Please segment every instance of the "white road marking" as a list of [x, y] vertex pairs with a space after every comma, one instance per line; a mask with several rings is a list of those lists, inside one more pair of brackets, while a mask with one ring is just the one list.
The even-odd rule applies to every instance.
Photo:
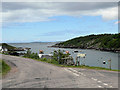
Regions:
[[97, 81], [100, 83], [102, 83], [102, 81]]
[[107, 86], [109, 84], [104, 83], [103, 84]]
[[109, 87], [112, 88], [112, 86]]
[[[97, 81], [98, 80], [94, 78], [90, 78], [92, 79], [100, 83], [102, 83], [102, 81]], [[108, 86], [108, 84], [104, 83], [103, 84], [103, 85]], [[112, 87], [111, 85], [110, 87]]]
[[[75, 76], [79, 76], [80, 73], [81, 75], [86, 76], [86, 75], [71, 68], [68, 69], [65, 69], [66, 71], [72, 72]], [[100, 83], [102, 83], [102, 81], [97, 81], [98, 80], [92, 77], [91, 79]], [[103, 83], [106, 86], [109, 84]], [[98, 86], [100, 89], [102, 86]], [[112, 87], [111, 85], [110, 87]], [[79, 73], [79, 74], [76, 73]], [[70, 71], [70, 70], [72, 70]], [[72, 72], [73, 71], [73, 72]]]
[[[74, 75], [79, 76], [77, 73], [82, 74], [80, 75], [86, 76], [86, 75], [73, 69], [71, 68], [69, 68], [70, 70], [66, 70], [73, 73]], [[102, 81], [97, 81], [97, 79], [93, 78], [91, 78], [91, 79], [100, 83], [102, 83]], [[106, 87], [108, 84], [104, 83], [103, 83]], [[103, 86], [98, 86], [100, 88]], [[75, 72], [72, 72], [73, 70]], [[71, 69], [72, 71], [70, 71]], [[111, 85], [110, 87], [112, 87]], [[101, 73], [101, 75], [102, 75], [102, 74]]]
[[[75, 74], [77, 73], [82, 74], [80, 75], [86, 76], [86, 75], [80, 72], [78, 72], [78, 71], [71, 68], [68, 69], [72, 70]], [[78, 76], [78, 75], [77, 74], [77, 76]]]
[[74, 73], [73, 72], [74, 75], [79, 76], [78, 74]]
[[90, 78], [92, 79], [96, 81], [98, 80], [94, 78]]
[[78, 76], [80, 75], [77, 74], [76, 74], [77, 73], [81, 74], [81, 75], [85, 76], [87, 76], [82, 73], [75, 70], [71, 68], [68, 68], [73, 71], [75, 72], [77, 72], [75, 73], [77, 77]]
[[7, 80], [9, 82], [13, 80]]
[[81, 74], [81, 72], [78, 73]]
[[103, 86], [98, 86], [100, 88]]
[[79, 72], [71, 68], [68, 68], [71, 70], [77, 73]]
[[64, 70], [71, 72], [76, 76], [80, 76], [79, 75], [67, 69]]
[[66, 69], [65, 68], [66, 71], [71, 72], [70, 70]]
[[97, 81], [97, 79], [93, 79], [96, 81]]

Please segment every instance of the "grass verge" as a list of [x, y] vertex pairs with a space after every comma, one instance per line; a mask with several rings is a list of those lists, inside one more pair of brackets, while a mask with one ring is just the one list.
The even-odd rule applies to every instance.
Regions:
[[42, 59], [34, 59], [32, 60], [40, 61], [48, 63], [61, 67], [65, 67], [78, 68], [89, 69], [102, 70], [116, 71], [120, 71], [120, 70], [115, 70], [102, 67], [89, 66], [83, 65], [79, 66], [75, 66], [71, 65], [71, 66], [66, 65], [62, 65], [60, 64], [56, 61], [52, 59], [48, 59], [44, 58]]
[[[52, 59], [45, 59], [47, 58], [39, 59], [37, 57], [37, 59], [33, 57], [32, 58], [28, 57], [22, 57], [24, 58], [28, 58], [38, 61], [40, 61], [52, 64], [56, 66], [62, 67], [66, 67], [77, 68], [89, 69], [102, 70], [115, 71], [120, 71], [120, 70], [115, 70], [102, 67], [89, 66], [83, 65], [79, 66], [75, 66], [71, 65], [71, 66], [66, 65], [62, 65], [57, 62], [56, 60]], [[8, 68], [6, 70], [8, 69], [9, 72], [9, 68], [10, 68], [7, 64], [6, 68], [8, 66]], [[3, 75], [4, 73], [5, 72], [7, 72], [3, 70]], [[5, 63], [4, 60], [3, 62]], [[0, 60], [0, 62], [1, 62], [1, 61]], [[1, 65], [1, 64], [0, 63], [0, 65]], [[3, 65], [3, 67], [4, 67], [4, 66]], [[0, 68], [0, 70], [1, 70], [1, 69]]]
[[5, 75], [10, 71], [11, 67], [7, 64], [4, 62], [6, 61], [0, 60], [0, 74], [2, 74], [4, 76]]

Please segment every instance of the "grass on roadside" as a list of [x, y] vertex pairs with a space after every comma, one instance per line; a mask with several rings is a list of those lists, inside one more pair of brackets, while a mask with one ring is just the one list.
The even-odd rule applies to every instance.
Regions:
[[57, 62], [57, 61], [53, 59], [48, 59], [44, 58], [42, 59], [33, 59], [35, 60], [44, 62], [52, 64], [57, 66], [64, 67], [78, 68], [91, 69], [99, 70], [103, 70], [116, 71], [120, 71], [120, 70], [115, 70], [102, 67], [88, 66], [84, 65], [76, 66], [71, 65], [71, 66], [66, 65], [62, 65]]
[[6, 61], [0, 60], [0, 74], [2, 74], [4, 76], [5, 75], [10, 71], [11, 67], [7, 64], [4, 62]]
[[89, 66], [85, 65], [77, 66], [65, 66], [64, 64], [64, 67], [67, 67], [78, 68], [91, 69], [99, 70], [103, 70], [116, 71], [120, 71], [120, 70], [116, 70], [107, 68], [101, 67]]

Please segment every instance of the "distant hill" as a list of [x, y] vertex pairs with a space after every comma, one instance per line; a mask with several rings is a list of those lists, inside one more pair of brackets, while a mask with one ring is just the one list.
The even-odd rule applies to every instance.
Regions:
[[108, 51], [120, 51], [120, 33], [118, 34], [105, 34], [93, 35], [95, 34], [86, 36], [74, 38], [70, 40], [64, 42], [58, 43], [52, 46], [52, 47], [67, 48], [73, 48], [88, 49], [94, 49]]

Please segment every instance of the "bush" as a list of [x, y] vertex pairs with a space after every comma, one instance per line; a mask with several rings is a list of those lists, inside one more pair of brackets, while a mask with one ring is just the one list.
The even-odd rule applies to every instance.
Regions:
[[2, 60], [0, 60], [0, 74], [1, 72], [3, 76], [4, 75], [9, 71], [11, 70], [9, 69], [11, 69], [9, 65], [8, 65]]
[[57, 61], [53, 59], [49, 59], [43, 58], [39, 60], [42, 61], [53, 64], [59, 64], [58, 61]]
[[24, 57], [35, 59], [39, 59], [39, 57], [37, 53], [32, 53], [29, 49], [25, 55], [24, 53]]
[[60, 50], [56, 51], [56, 49], [53, 53], [53, 59], [59, 63], [59, 64], [63, 64], [64, 62], [62, 58], [64, 58], [69, 57], [70, 54], [68, 52], [67, 54], [63, 52], [65, 51]]

